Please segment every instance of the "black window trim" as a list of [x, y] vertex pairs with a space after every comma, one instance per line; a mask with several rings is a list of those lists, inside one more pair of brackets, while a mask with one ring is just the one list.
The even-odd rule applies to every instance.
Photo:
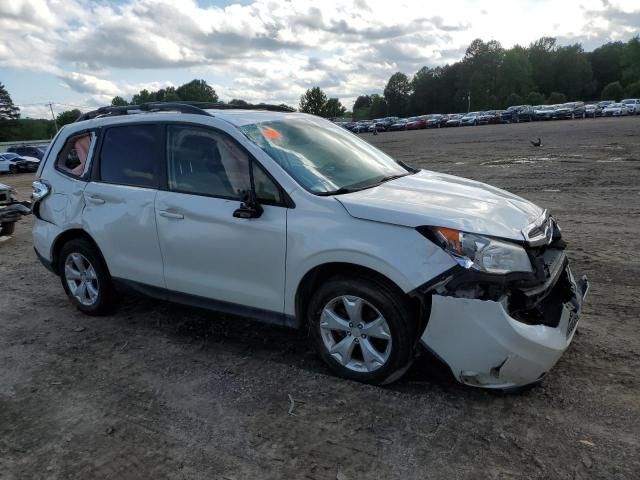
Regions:
[[[284, 188], [280, 184], [251, 152], [228, 132], [216, 127], [195, 122], [170, 120], [172, 121], [143, 120], [141, 121], [116, 123], [92, 128], [87, 130], [99, 132], [93, 155], [93, 159], [87, 181], [115, 185], [129, 186], [139, 188], [145, 188], [191, 195], [228, 200], [239, 201], [237, 197], [217, 196], [169, 189], [168, 184], [167, 145], [167, 129], [168, 125], [189, 126], [210, 130], [225, 136], [248, 156], [250, 164], [254, 161], [279, 190], [282, 202], [260, 201], [261, 204], [294, 209], [295, 204]], [[128, 126], [138, 126], [140, 125], [157, 125], [160, 130], [160, 140], [162, 143], [160, 165], [158, 170], [156, 186], [143, 187], [136, 185], [108, 182], [103, 181], [100, 177], [100, 167], [104, 140], [107, 129]]]
[[288, 208], [295, 208], [295, 204], [279, 183], [251, 152], [235, 138], [227, 132], [214, 126], [191, 122], [168, 121], [162, 122], [165, 126], [164, 131], [165, 148], [164, 161], [165, 182], [163, 190], [170, 192], [227, 200], [242, 201], [236, 197], [232, 197], [220, 195], [215, 195], [172, 189], [168, 187], [168, 161], [167, 156], [168, 144], [167, 146], [168, 139], [167, 130], [169, 126], [188, 126], [212, 131], [228, 139], [236, 145], [246, 155], [249, 160], [249, 169], [255, 163], [273, 183], [279, 191], [282, 201], [278, 202], [267, 200], [258, 200], [261, 205], [265, 205]]
[[160, 122], [154, 121], [141, 121], [139, 122], [131, 122], [110, 124], [102, 127], [102, 132], [100, 140], [96, 147], [94, 154], [95, 159], [91, 171], [91, 181], [98, 183], [154, 190], [163, 190], [166, 183], [166, 173], [164, 168], [166, 155], [164, 146], [160, 148], [160, 165], [155, 165], [154, 180], [154, 184], [142, 186], [140, 185], [117, 182], [107, 182], [102, 179], [100, 167], [102, 162], [102, 156], [104, 144], [104, 139], [109, 129], [113, 128], [149, 125], [155, 126], [158, 130], [160, 143], [165, 146], [165, 130]]
[[[55, 171], [63, 175], [72, 179], [87, 182], [92, 181], [93, 172], [97, 157], [98, 150], [101, 143], [101, 127], [95, 127], [79, 130], [68, 136], [65, 140], [62, 146], [55, 156], [54, 167]], [[89, 161], [89, 168], [81, 175], [77, 176], [70, 173], [70, 172], [59, 167], [59, 163], [61, 156], [65, 151], [67, 146], [71, 140], [87, 134], [94, 134], [95, 136], [93, 147], [88, 153], [87, 163]], [[41, 162], [45, 160], [44, 156]]]

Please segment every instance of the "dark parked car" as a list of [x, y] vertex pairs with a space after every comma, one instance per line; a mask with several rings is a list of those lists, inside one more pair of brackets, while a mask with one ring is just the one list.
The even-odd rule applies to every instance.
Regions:
[[530, 105], [519, 105], [517, 106], [511, 106], [501, 113], [501, 118], [504, 123], [517, 123], [524, 120], [528, 121], [532, 118], [531, 109]]
[[23, 145], [21, 146], [14, 146], [7, 149], [8, 152], [15, 153], [21, 156], [33, 157], [40, 160], [43, 158], [47, 148], [47, 145]]
[[552, 119], [566, 119], [585, 118], [586, 115], [584, 102], [569, 102], [559, 106], [552, 115]]
[[440, 128], [446, 126], [447, 121], [449, 120], [449, 116], [440, 114], [430, 114], [426, 120], [426, 124], [427, 128]]
[[392, 125], [398, 121], [400, 117], [386, 117], [380, 121], [376, 123], [376, 125], [379, 131], [388, 131]]
[[372, 125], [372, 121], [360, 121], [355, 123], [355, 125], [350, 130], [354, 133], [363, 133], [368, 131], [370, 126]]
[[556, 105], [541, 105], [533, 107], [533, 120], [551, 120], [554, 112], [558, 106]]
[[585, 113], [586, 117], [590, 117], [595, 118], [598, 110], [598, 108], [597, 104], [588, 104], [586, 105], [585, 106]]
[[402, 118], [391, 124], [387, 129], [389, 131], [394, 131], [405, 130], [408, 122], [408, 119], [404, 118]]
[[407, 122], [406, 125], [406, 129], [409, 130], [423, 129], [427, 127], [427, 118], [423, 116], [418, 116], [420, 117], [410, 117]]
[[451, 114], [445, 125], [447, 127], [456, 127], [460, 126], [463, 115], [461, 114]]
[[481, 112], [478, 118], [478, 124], [482, 125], [491, 124], [497, 124], [502, 122], [501, 117], [499, 112], [495, 110], [491, 110], [489, 111]]

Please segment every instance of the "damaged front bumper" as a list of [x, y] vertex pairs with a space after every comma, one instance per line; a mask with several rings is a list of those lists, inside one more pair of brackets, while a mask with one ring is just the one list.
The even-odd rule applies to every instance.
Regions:
[[463, 286], [453, 291], [441, 288], [430, 292], [431, 307], [428, 321], [420, 340], [422, 345], [447, 364], [458, 381], [471, 386], [499, 389], [515, 388], [538, 382], [552, 368], [569, 345], [574, 335], [588, 288], [587, 277], [575, 281], [563, 252], [559, 251], [548, 256], [548, 265], [544, 266], [546, 276], [545, 280], [533, 286], [494, 285], [472, 290]]

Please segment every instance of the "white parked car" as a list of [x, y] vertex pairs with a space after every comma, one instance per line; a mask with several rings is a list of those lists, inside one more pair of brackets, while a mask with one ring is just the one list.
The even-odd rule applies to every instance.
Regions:
[[614, 103], [605, 107], [602, 111], [602, 116], [626, 116], [631, 114], [631, 112], [627, 105], [620, 103]]
[[4, 152], [0, 154], [0, 173], [18, 173], [22, 168], [24, 163], [17, 154], [13, 153]]
[[283, 326], [304, 327], [327, 365], [340, 376], [376, 384], [392, 383], [406, 371], [421, 348], [430, 351], [448, 365], [456, 379], [468, 385], [506, 389], [538, 382], [554, 366], [573, 338], [587, 288], [586, 278], [576, 280], [570, 270], [559, 226], [547, 211], [522, 198], [479, 182], [407, 166], [329, 121], [310, 115], [272, 110], [221, 109], [214, 105], [150, 104], [142, 107], [105, 107], [63, 128], [55, 138], [34, 182], [34, 247], [43, 264], [60, 276], [64, 290], [76, 307], [87, 314], [104, 314], [114, 307], [116, 288], [132, 289], [155, 297], [245, 316]]
[[636, 115], [640, 114], [640, 99], [623, 99], [620, 103], [626, 106], [627, 109], [630, 114], [636, 114]]

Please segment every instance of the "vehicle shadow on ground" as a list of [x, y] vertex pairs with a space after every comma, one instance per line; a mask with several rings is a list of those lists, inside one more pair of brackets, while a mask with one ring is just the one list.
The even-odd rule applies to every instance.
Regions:
[[[298, 330], [265, 324], [247, 319], [176, 304], [154, 300], [134, 294], [127, 294], [122, 297], [115, 317], [116, 323], [131, 328], [147, 330], [139, 333], [146, 336], [153, 335], [153, 331], [166, 336], [178, 343], [195, 344], [199, 351], [216, 348], [217, 352], [223, 349], [231, 354], [253, 357], [258, 360], [278, 362], [317, 374], [332, 375], [329, 370], [312, 348], [308, 336], [308, 331], [304, 328]], [[462, 386], [455, 380], [447, 366], [427, 352], [421, 351], [414, 363], [404, 376], [397, 382], [385, 388], [411, 395], [420, 395], [433, 390], [477, 392], [478, 390]]]

